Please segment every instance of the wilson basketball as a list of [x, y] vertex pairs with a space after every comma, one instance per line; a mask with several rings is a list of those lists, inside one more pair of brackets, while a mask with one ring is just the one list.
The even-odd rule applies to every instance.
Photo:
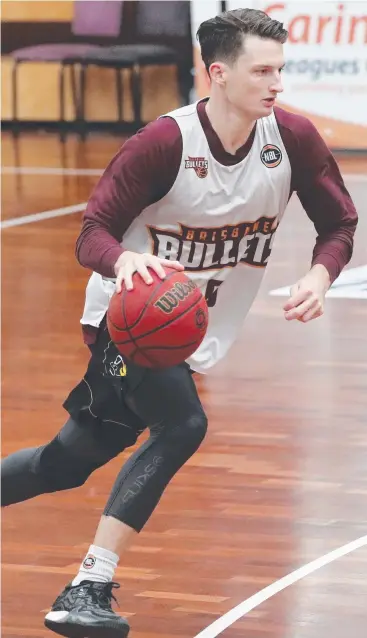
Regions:
[[153, 270], [149, 268], [153, 281], [151, 285], [146, 284], [137, 272], [133, 277], [133, 290], [127, 291], [123, 284], [121, 293], [115, 293], [111, 299], [107, 314], [107, 325], [112, 340], [123, 357], [143, 367], [160, 368], [177, 365], [193, 354], [204, 338], [208, 323], [208, 309], [205, 299], [196, 284], [183, 272], [165, 267], [166, 276], [163, 281]]

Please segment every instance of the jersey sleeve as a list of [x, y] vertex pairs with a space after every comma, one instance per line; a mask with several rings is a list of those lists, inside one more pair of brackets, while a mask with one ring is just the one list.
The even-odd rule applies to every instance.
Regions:
[[296, 192], [306, 213], [314, 225], [317, 235], [312, 257], [312, 265], [321, 264], [325, 266], [332, 282], [337, 278], [344, 267], [349, 262], [353, 252], [354, 236], [358, 221], [357, 212], [351, 197], [345, 185], [335, 158], [313, 124], [307, 118], [277, 109], [276, 114], [282, 137], [290, 160], [292, 173], [291, 190]]
[[128, 140], [124, 144], [109, 164], [93, 191], [83, 216], [82, 227], [76, 243], [76, 256], [80, 264], [107, 277], [115, 277], [114, 265], [123, 251], [120, 244], [124, 234], [134, 219], [148, 206], [164, 197], [170, 190], [177, 176], [182, 156], [182, 139], [180, 130], [175, 120], [169, 117], [163, 117], [149, 124]]

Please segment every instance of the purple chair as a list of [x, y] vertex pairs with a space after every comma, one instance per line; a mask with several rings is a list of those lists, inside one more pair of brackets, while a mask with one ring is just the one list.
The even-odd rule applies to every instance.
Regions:
[[[60, 62], [59, 89], [59, 103], [60, 123], [65, 123], [65, 72], [67, 65], [71, 70], [71, 77], [73, 101], [77, 119], [83, 117], [80, 104], [80, 99], [77, 95], [75, 72], [75, 65], [80, 64], [82, 60], [89, 53], [99, 50], [103, 47], [86, 43], [58, 43], [54, 44], [48, 43], [23, 48], [12, 51], [9, 55], [13, 58], [12, 81], [12, 118], [15, 124], [18, 120], [17, 107], [17, 74], [19, 65], [29, 62]], [[120, 35], [123, 1], [97, 0], [74, 0], [74, 16], [72, 26], [72, 31], [75, 36], [116, 38]]]
[[[118, 123], [123, 120], [123, 105], [121, 97], [123, 86], [119, 70], [128, 69], [132, 97], [135, 129], [143, 126], [141, 110], [142, 100], [142, 82], [141, 73], [143, 68], [149, 66], [156, 66], [175, 65], [177, 74], [177, 81], [182, 104], [187, 104], [189, 100], [189, 92], [192, 84], [191, 65], [186, 73], [187, 61], [184, 57], [179, 55], [178, 48], [173, 45], [179, 41], [186, 41], [192, 57], [192, 48], [190, 18], [190, 2], [179, 0], [171, 2], [165, 1], [148, 1], [134, 2], [135, 24], [134, 43], [107, 46], [85, 53], [81, 62], [81, 120], [85, 122], [84, 113], [85, 79], [86, 70], [90, 66], [96, 66], [116, 69], [116, 90], [118, 114]], [[162, 41], [170, 40], [171, 44], [162, 44]]]

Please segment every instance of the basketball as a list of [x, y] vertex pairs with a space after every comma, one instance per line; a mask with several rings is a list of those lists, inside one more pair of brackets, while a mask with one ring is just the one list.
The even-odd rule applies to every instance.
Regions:
[[107, 313], [107, 326], [112, 340], [123, 357], [143, 367], [158, 368], [170, 367], [181, 363], [194, 353], [204, 338], [208, 323], [208, 309], [205, 299], [197, 285], [183, 272], [165, 266], [166, 277], [163, 281], [153, 270], [149, 269], [153, 280], [152, 284], [147, 285], [137, 272], [133, 277], [133, 289], [128, 292], [123, 284], [121, 293], [115, 293], [111, 299]]

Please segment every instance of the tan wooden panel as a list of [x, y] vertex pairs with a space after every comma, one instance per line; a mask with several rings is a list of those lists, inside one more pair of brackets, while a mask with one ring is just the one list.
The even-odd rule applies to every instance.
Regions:
[[55, 1], [51, 0], [42, 1], [30, 0], [26, 1], [10, 0], [6, 0], [1, 3], [2, 19], [3, 22], [19, 21], [24, 22], [51, 22], [55, 21], [66, 22], [72, 21], [74, 0], [59, 0]]
[[[51, 63], [28, 63], [20, 66], [18, 74], [18, 117], [22, 120], [30, 120], [51, 121], [59, 119], [59, 65]], [[176, 77], [174, 67], [149, 67], [143, 70], [143, 120], [149, 121], [164, 112], [179, 107]], [[91, 67], [87, 71], [86, 106], [86, 119], [90, 121], [115, 121], [117, 117], [115, 74], [114, 70]], [[2, 116], [3, 120], [11, 119], [11, 69], [12, 63], [10, 58], [2, 58]], [[124, 72], [124, 89], [123, 93], [124, 113], [124, 119], [130, 122], [133, 118], [128, 74]], [[70, 82], [67, 82], [66, 91], [66, 119], [74, 119], [74, 112], [71, 99]]]

